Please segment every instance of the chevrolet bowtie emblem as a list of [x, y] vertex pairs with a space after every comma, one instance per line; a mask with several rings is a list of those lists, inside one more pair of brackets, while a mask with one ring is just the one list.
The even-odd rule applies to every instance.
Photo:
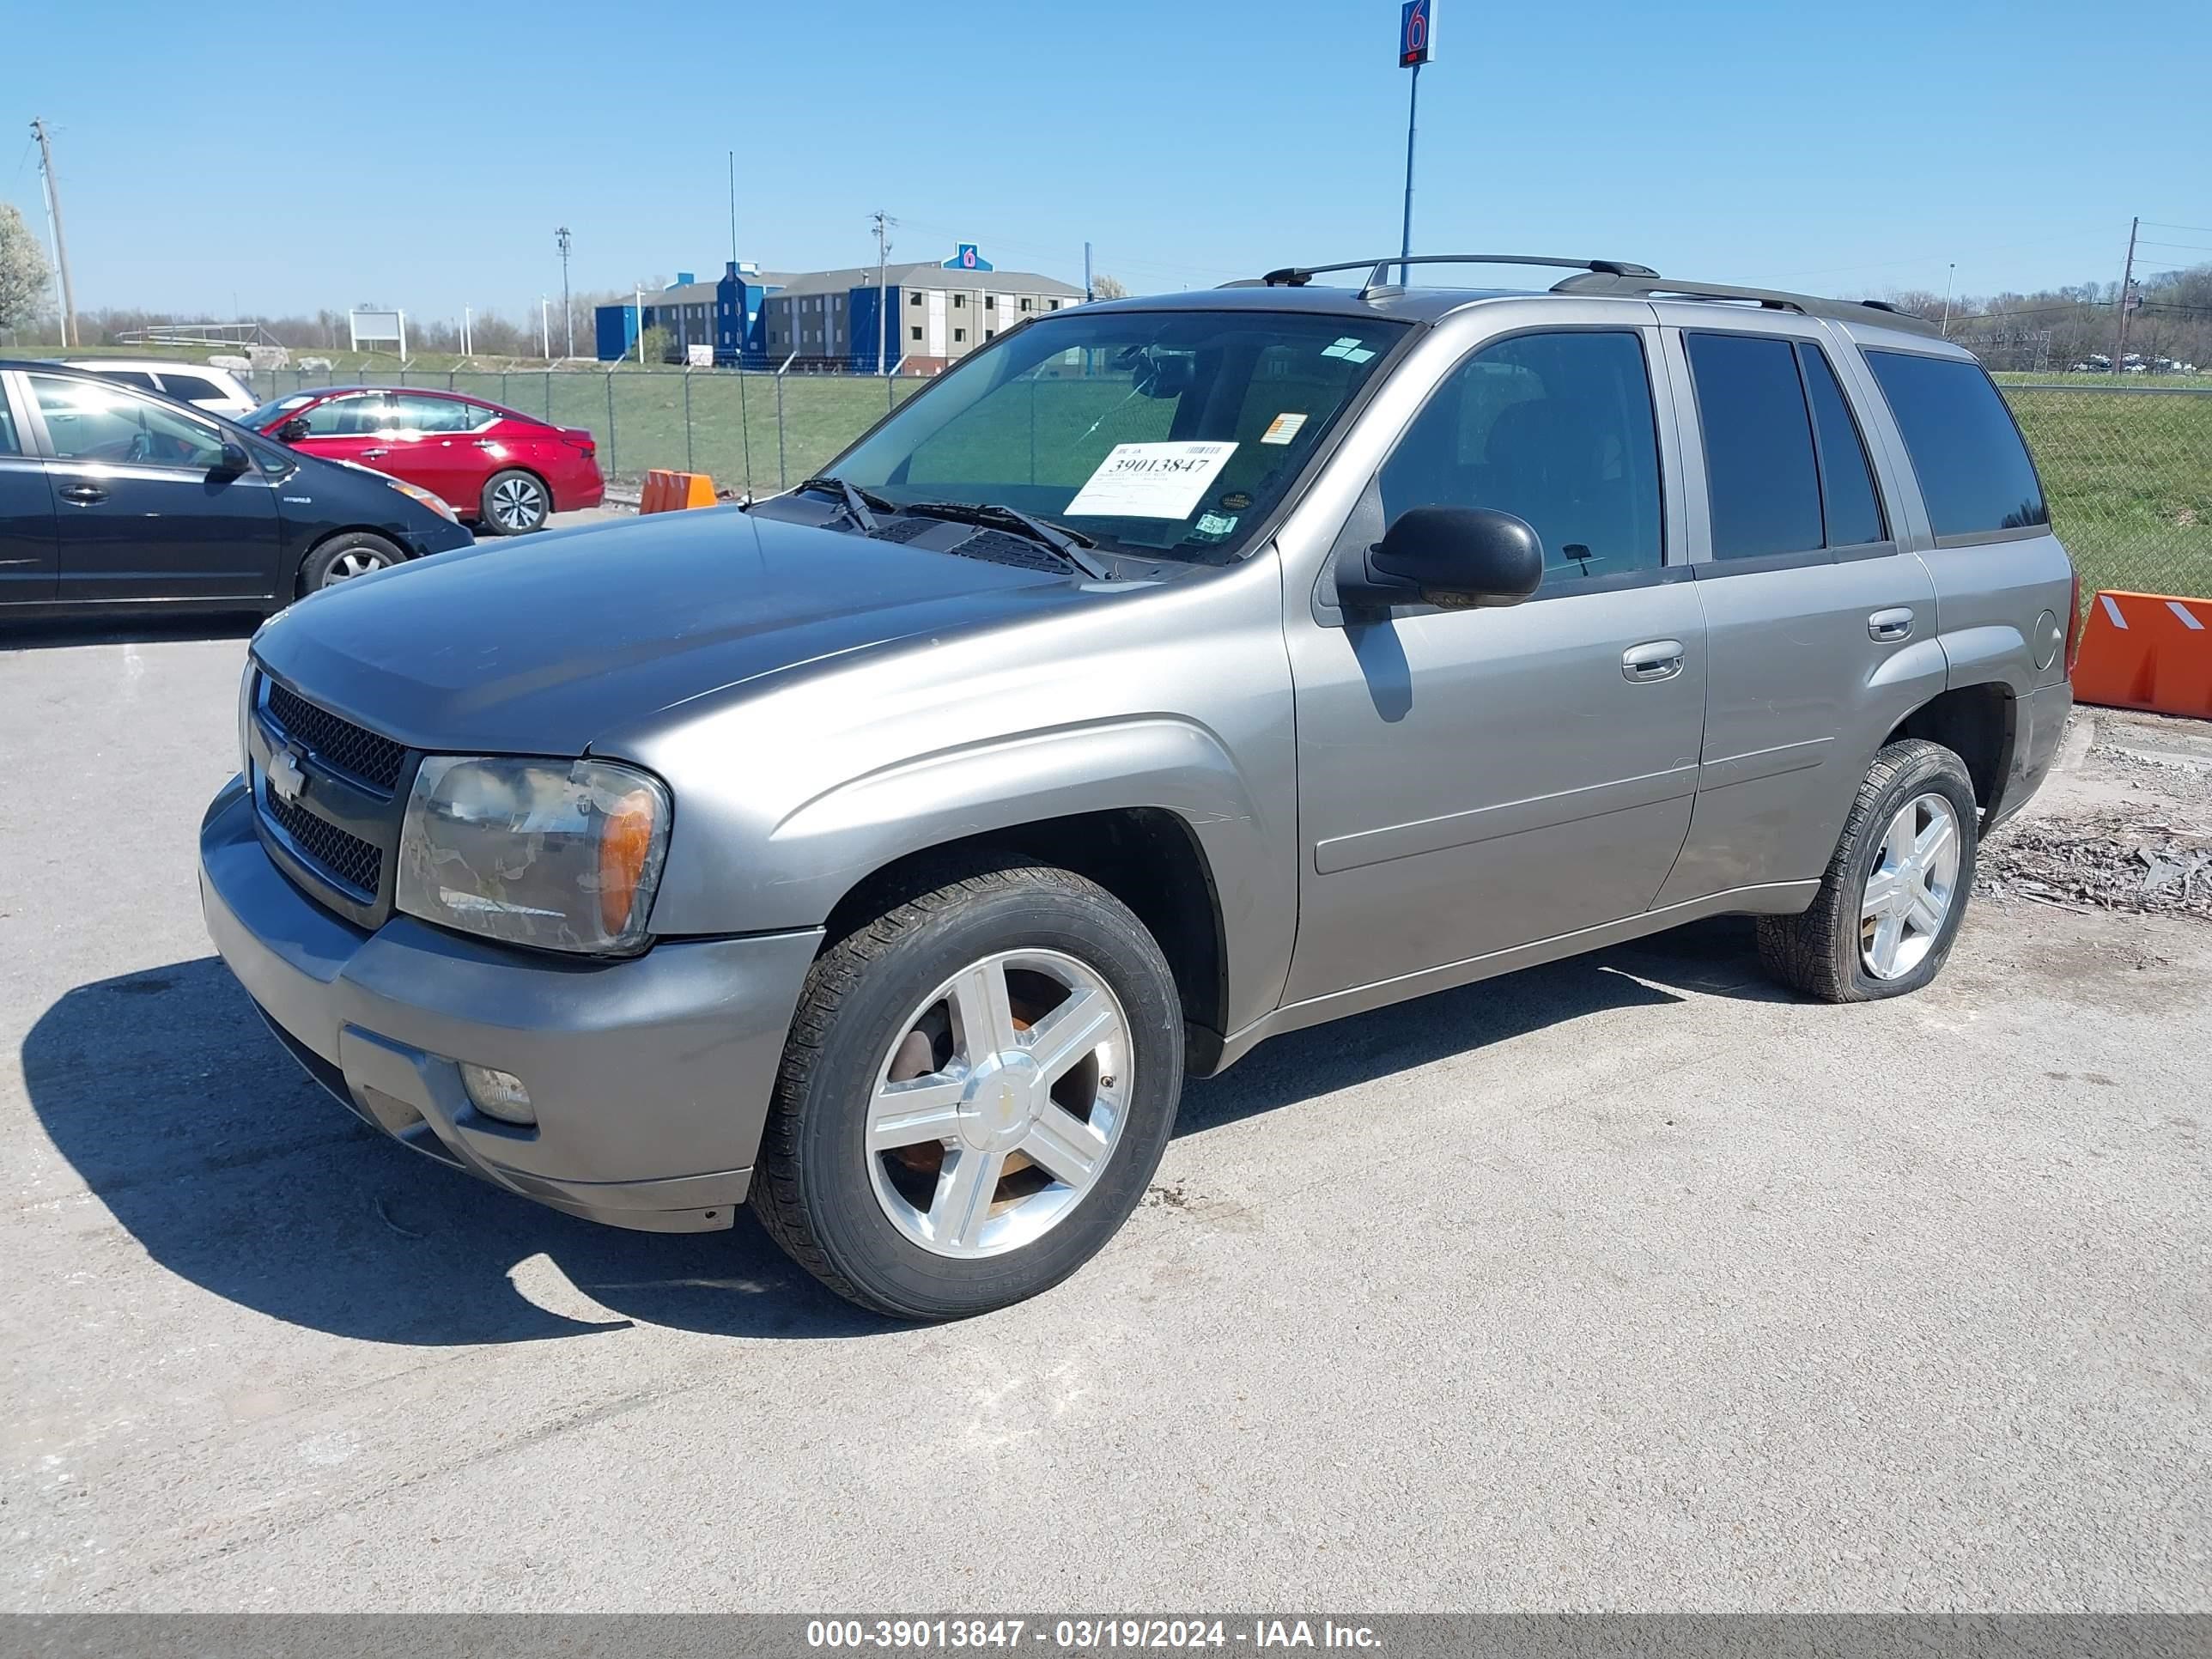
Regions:
[[299, 756], [289, 748], [276, 750], [270, 757], [267, 768], [267, 781], [269, 788], [280, 802], [289, 805], [296, 801], [306, 787], [307, 780]]

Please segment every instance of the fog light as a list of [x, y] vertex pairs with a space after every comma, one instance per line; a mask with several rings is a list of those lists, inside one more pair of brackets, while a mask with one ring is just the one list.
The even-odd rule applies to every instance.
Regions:
[[459, 1068], [465, 1088], [473, 1105], [485, 1115], [512, 1124], [531, 1126], [538, 1121], [527, 1089], [517, 1076], [501, 1070], [463, 1061]]

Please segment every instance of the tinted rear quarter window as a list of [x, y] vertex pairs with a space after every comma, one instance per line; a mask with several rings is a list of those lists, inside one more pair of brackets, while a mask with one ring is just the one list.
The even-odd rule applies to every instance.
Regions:
[[228, 394], [221, 387], [204, 377], [164, 371], [161, 376], [163, 388], [170, 396], [188, 401], [205, 398], [228, 401]]
[[1712, 551], [1717, 559], [1753, 558], [1820, 550], [1824, 544], [1820, 484], [1810, 424], [1793, 344], [1784, 338], [1692, 332], [1686, 337], [1705, 447], [1711, 507]]
[[1886, 350], [1867, 350], [1865, 356], [1898, 422], [1936, 537], [1967, 536], [2049, 524], [2048, 510], [2033, 466], [2008, 408], [1986, 373], [1974, 362]]

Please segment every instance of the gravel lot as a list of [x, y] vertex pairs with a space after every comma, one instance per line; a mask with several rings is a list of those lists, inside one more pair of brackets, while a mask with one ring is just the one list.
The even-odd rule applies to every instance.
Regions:
[[[890, 1328], [846, 1309], [786, 1265], [747, 1220], [732, 1235], [668, 1239], [598, 1230], [489, 1191], [356, 1127], [268, 1039], [203, 935], [191, 868], [198, 811], [233, 766], [239, 631], [46, 635], [0, 656], [0, 733], [15, 782], [0, 803], [0, 1259], [10, 1270], [0, 1310], [0, 1608], [1188, 1609], [1194, 1607], [2202, 1609], [2212, 1606], [2212, 1207], [2205, 1184], [2212, 929], [2179, 907], [2115, 913], [1993, 852], [1997, 885], [1930, 993], [1856, 1010], [1788, 1001], [1759, 977], [1746, 924], [1725, 921], [1279, 1041], [1193, 1095], [1151, 1200], [1098, 1261], [1043, 1300], [952, 1328]], [[2051, 799], [2059, 813], [2208, 828], [2194, 771], [2105, 755], [2134, 726], [2101, 717]]]

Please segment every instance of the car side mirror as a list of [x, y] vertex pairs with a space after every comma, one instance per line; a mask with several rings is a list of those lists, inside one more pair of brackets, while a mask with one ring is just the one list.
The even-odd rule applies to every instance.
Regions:
[[246, 450], [236, 442], [226, 441], [222, 446], [218, 460], [211, 471], [217, 475], [227, 476], [242, 475], [252, 468], [252, 460]]
[[275, 435], [278, 441], [289, 444], [295, 443], [308, 436], [310, 432], [308, 422], [304, 418], [294, 417], [284, 421], [276, 429]]
[[1419, 602], [1452, 609], [1510, 606], [1535, 592], [1543, 575], [1543, 551], [1538, 533], [1526, 521], [1506, 513], [1486, 508], [1428, 505], [1408, 509], [1390, 524], [1379, 544], [1346, 547], [1340, 556], [1336, 574], [1340, 605], [1347, 611], [1371, 611]]

